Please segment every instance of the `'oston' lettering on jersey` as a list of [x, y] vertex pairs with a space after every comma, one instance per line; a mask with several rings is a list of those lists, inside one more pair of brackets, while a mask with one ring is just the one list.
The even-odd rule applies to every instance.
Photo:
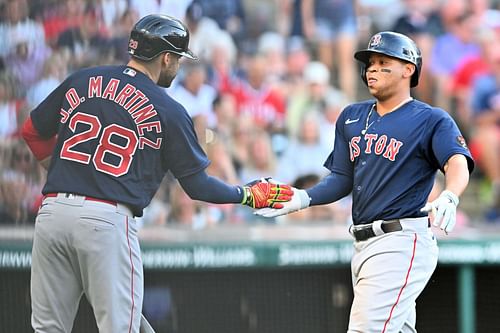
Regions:
[[151, 103], [147, 104], [149, 100], [142, 91], [130, 84], [127, 84], [118, 92], [120, 80], [115, 78], [111, 78], [103, 91], [103, 76], [94, 76], [89, 78], [87, 97], [80, 97], [75, 88], [71, 88], [66, 92], [65, 96], [70, 106], [68, 110], [60, 109], [61, 118], [61, 122], [64, 123], [68, 120], [69, 116], [81, 103], [85, 102], [86, 98], [101, 98], [113, 101], [121, 106], [124, 110], [128, 112], [135, 122], [139, 139], [139, 149], [143, 149], [148, 146], [154, 149], [160, 149], [162, 138], [157, 137], [155, 142], [143, 136], [146, 132], [154, 132], [158, 134], [162, 133], [162, 129], [160, 121], [155, 121], [145, 122], [155, 116], [157, 112]]
[[[404, 143], [394, 138], [389, 138], [385, 135], [372, 134], [366, 133], [363, 138], [366, 142], [366, 146], [364, 152], [366, 154], [373, 154], [380, 155], [385, 158], [391, 161], [395, 161], [396, 156]], [[352, 162], [361, 154], [361, 149], [359, 144], [361, 140], [361, 136], [355, 136], [351, 138], [349, 145], [350, 149], [350, 159]]]

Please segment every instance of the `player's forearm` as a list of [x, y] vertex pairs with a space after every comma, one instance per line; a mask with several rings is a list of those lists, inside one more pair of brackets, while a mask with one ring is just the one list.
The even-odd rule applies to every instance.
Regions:
[[350, 177], [336, 173], [331, 173], [331, 174], [322, 179], [322, 181], [310, 188], [306, 190], [306, 191], [311, 199], [310, 206], [317, 205], [321, 205], [331, 203], [336, 201], [349, 194], [352, 190], [352, 181]]
[[450, 191], [459, 196], [463, 193], [469, 181], [469, 173], [468, 164], [467, 160], [465, 156], [460, 154], [456, 154], [451, 157], [447, 162], [444, 168], [445, 174], [445, 189]]
[[241, 203], [243, 197], [243, 193], [240, 186], [236, 186], [227, 184], [217, 178], [208, 175], [204, 170], [195, 174], [179, 179], [179, 183], [191, 199], [196, 200], [213, 203]]

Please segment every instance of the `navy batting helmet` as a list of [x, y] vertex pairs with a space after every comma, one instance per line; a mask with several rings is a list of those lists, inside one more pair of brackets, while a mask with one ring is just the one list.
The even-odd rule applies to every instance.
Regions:
[[420, 50], [412, 39], [402, 34], [394, 32], [387, 31], [385, 32], [380, 32], [372, 36], [366, 49], [358, 51], [353, 56], [359, 61], [363, 63], [361, 76], [366, 85], [367, 84], [366, 75], [366, 69], [369, 62], [369, 58], [372, 53], [377, 53], [385, 55], [411, 63], [415, 65], [415, 72], [411, 78], [410, 86], [413, 87], [417, 86], [422, 65], [422, 58]]
[[165, 15], [147, 15], [139, 20], [134, 26], [131, 32], [128, 47], [128, 53], [134, 57], [139, 59], [148, 61], [165, 52], [170, 52], [196, 60], [197, 58], [188, 48], [190, 36], [188, 29], [181, 21], [173, 17]]

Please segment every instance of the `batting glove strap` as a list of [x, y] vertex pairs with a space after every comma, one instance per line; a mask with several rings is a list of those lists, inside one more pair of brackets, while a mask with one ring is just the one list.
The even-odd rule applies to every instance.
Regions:
[[444, 190], [439, 196], [447, 199], [456, 206], [458, 206], [459, 202], [459, 198], [452, 192], [448, 190]]
[[293, 194], [292, 199], [288, 202], [284, 203], [282, 209], [269, 208], [265, 208], [257, 210], [254, 214], [261, 216], [270, 218], [288, 214], [289, 213], [293, 212], [309, 207], [311, 199], [306, 191], [301, 189], [297, 189], [292, 186]]
[[459, 203], [459, 198], [452, 192], [448, 190], [444, 190], [437, 199], [432, 202], [426, 204], [420, 211], [431, 213], [433, 216], [433, 226], [439, 227], [447, 233], [452, 231], [455, 225], [456, 221], [456, 209]]

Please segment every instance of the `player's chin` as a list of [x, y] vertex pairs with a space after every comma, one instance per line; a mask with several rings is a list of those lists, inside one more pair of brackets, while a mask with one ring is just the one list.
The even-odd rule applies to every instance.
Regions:
[[378, 87], [374, 84], [375, 85], [368, 85], [368, 89], [371, 95], [377, 95], [378, 91], [379, 91]]
[[162, 72], [158, 80], [157, 85], [165, 88], [169, 88], [171, 85], [175, 77], [175, 75], [169, 75], [168, 73], [164, 73]]
[[376, 89], [378, 85], [378, 81], [376, 80], [368, 80], [367, 82], [367, 86], [370, 91], [373, 89]]
[[159, 86], [165, 88], [169, 88], [171, 86], [172, 80], [173, 79], [168, 80], [164, 79], [160, 79], [157, 84]]

